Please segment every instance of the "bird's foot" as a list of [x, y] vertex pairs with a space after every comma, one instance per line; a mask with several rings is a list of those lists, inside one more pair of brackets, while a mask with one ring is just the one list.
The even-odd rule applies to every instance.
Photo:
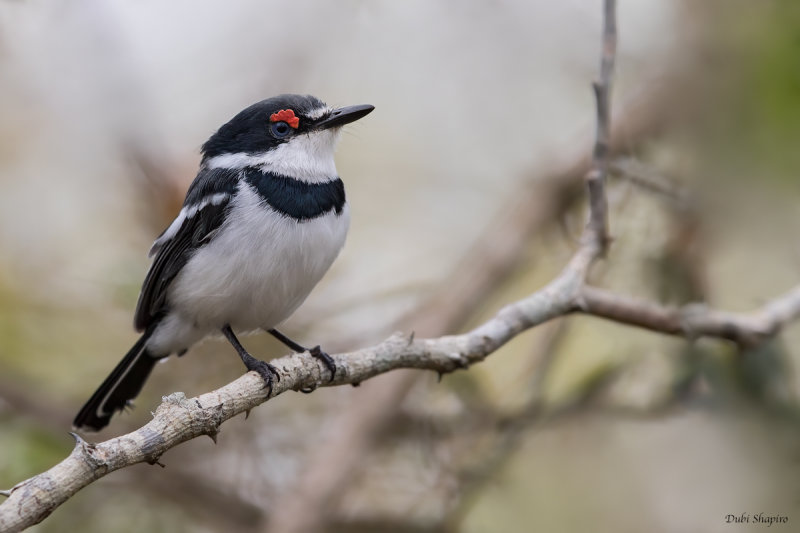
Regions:
[[[330, 371], [331, 375], [328, 381], [331, 382], [335, 378], [336, 366], [332, 357], [320, 349], [322, 348], [318, 345], [306, 351], [308, 351], [313, 357], [321, 360], [329, 371]], [[300, 389], [300, 391], [306, 394], [313, 392], [317, 387], [308, 387]]]
[[308, 351], [314, 357], [321, 360], [327, 368], [330, 371], [331, 375], [328, 381], [332, 382], [335, 376], [336, 370], [336, 365], [332, 357], [325, 352], [320, 349], [322, 348], [318, 345]]
[[274, 366], [262, 360], [257, 359], [248, 353], [248, 358], [243, 357], [243, 360], [248, 371], [255, 371], [261, 376], [268, 391], [267, 397], [272, 396], [273, 381], [280, 381], [280, 375]]
[[248, 370], [257, 372], [262, 378], [268, 391], [267, 397], [272, 396], [273, 384], [273, 380], [280, 381], [280, 375], [274, 366], [264, 361], [255, 358], [244, 348], [229, 325], [225, 325], [221, 330], [224, 335], [232, 345]]

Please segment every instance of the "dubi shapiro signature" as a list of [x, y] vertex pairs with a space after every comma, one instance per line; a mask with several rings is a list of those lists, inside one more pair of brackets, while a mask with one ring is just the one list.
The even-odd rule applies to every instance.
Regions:
[[756, 514], [742, 513], [738, 515], [730, 514], [726, 515], [725, 518], [726, 523], [733, 523], [762, 524], [768, 527], [774, 524], [783, 524], [788, 523], [789, 519], [787, 515], [770, 515], [760, 512]]

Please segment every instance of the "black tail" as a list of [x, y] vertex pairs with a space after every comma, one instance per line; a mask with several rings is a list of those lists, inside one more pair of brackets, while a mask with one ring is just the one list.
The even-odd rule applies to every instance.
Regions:
[[146, 347], [146, 343], [155, 328], [151, 327], [147, 330], [105, 380], [81, 409], [74, 420], [72, 425], [77, 429], [97, 431], [106, 426], [115, 412], [124, 408], [130, 400], [136, 397], [141, 390], [153, 367], [159, 358], [150, 354]]

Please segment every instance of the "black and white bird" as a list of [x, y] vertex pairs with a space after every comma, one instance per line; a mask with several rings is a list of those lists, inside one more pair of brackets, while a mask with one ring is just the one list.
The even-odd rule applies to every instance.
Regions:
[[[299, 307], [332, 264], [344, 244], [350, 218], [344, 187], [335, 167], [334, 152], [342, 126], [364, 117], [375, 108], [369, 104], [334, 109], [311, 95], [280, 95], [249, 106], [220, 128], [202, 147], [200, 170], [190, 186], [180, 213], [152, 245], [149, 254], [154, 260], [145, 278], [135, 313], [134, 324], [142, 336], [78, 413], [73, 424], [78, 429], [98, 430], [106, 426], [115, 412], [124, 408], [140, 391], [156, 362], [172, 354], [183, 355], [194, 343], [211, 334], [222, 333], [237, 351], [248, 370], [257, 371], [271, 390], [273, 378], [280, 379], [273, 366], [250, 355], [237, 340], [236, 333], [264, 329], [296, 352], [308, 351], [275, 329]], [[309, 351], [324, 362], [333, 378], [336, 369], [332, 359], [317, 346]]]

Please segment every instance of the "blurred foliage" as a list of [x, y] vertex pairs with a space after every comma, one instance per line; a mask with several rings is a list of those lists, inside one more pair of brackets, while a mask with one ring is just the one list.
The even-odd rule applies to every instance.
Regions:
[[22, 421], [18, 418], [7, 413], [0, 412], [0, 423], [2, 427], [0, 434], [0, 480], [22, 480], [51, 467], [65, 457], [72, 448], [66, 444], [66, 439], [55, 437], [52, 433], [31, 422]]
[[748, 172], [763, 171], [749, 179], [800, 185], [800, 151], [796, 148], [800, 140], [800, 8], [800, 3], [793, 0], [774, 0], [763, 2], [712, 2], [707, 15], [718, 23], [706, 28], [715, 39], [711, 57], [723, 67], [716, 79], [710, 79], [712, 93], [706, 101], [710, 108], [707, 116], [712, 119], [713, 135], [704, 146], [715, 147], [718, 151], [709, 155], [720, 162], [729, 162], [727, 170], [741, 169], [733, 174], [741, 178]]

